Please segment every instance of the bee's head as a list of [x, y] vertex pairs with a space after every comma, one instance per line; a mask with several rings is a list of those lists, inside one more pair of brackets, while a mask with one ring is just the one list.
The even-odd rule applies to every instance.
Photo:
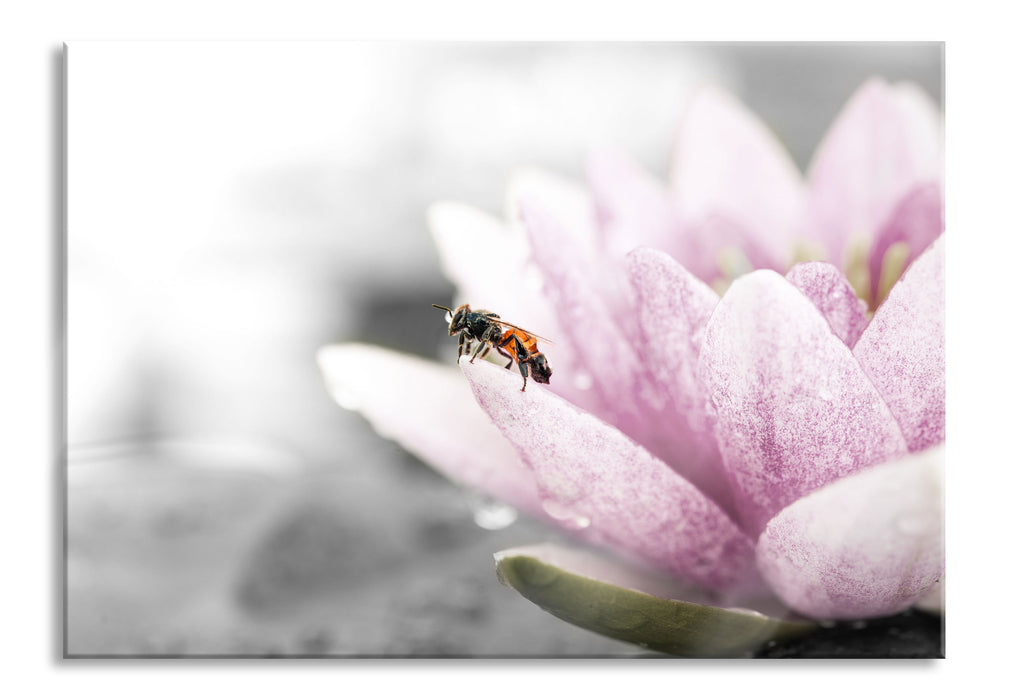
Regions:
[[450, 335], [455, 335], [465, 329], [466, 325], [466, 318], [470, 308], [468, 304], [461, 305], [453, 311], [451, 308], [434, 304], [432, 304], [433, 307], [446, 311], [446, 319], [449, 323], [448, 331]]

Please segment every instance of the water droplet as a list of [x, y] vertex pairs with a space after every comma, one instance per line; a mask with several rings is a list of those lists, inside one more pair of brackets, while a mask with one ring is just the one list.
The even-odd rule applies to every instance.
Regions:
[[938, 522], [933, 513], [926, 511], [920, 511], [902, 514], [899, 518], [896, 524], [898, 531], [905, 535], [916, 537], [925, 536], [933, 533], [938, 530]]
[[499, 530], [510, 526], [517, 518], [517, 511], [508, 505], [482, 495], [474, 495], [471, 500], [470, 505], [473, 515], [474, 522], [480, 527], [486, 530]]
[[764, 618], [767, 617], [758, 611], [749, 608], [737, 607], [730, 607], [725, 609], [726, 610], [740, 614], [752, 616], [760, 618]]
[[359, 409], [361, 405], [360, 397], [357, 393], [350, 390], [344, 385], [337, 384], [332, 387], [332, 394], [334, 399], [338, 405], [347, 410], [355, 411]]
[[571, 529], [580, 530], [589, 526], [591, 522], [589, 518], [577, 512], [565, 504], [552, 500], [543, 500], [542, 505], [545, 512], [552, 517], [561, 522], [562, 525]]
[[576, 388], [580, 390], [588, 390], [592, 388], [594, 381], [591, 375], [584, 371], [577, 371], [573, 376], [573, 383]]

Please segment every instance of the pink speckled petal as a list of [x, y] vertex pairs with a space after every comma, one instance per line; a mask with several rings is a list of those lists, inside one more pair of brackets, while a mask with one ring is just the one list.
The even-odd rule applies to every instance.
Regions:
[[821, 143], [812, 159], [808, 177], [811, 206], [809, 228], [828, 250], [830, 261], [840, 265], [845, 245], [851, 236], [872, 238], [890, 215], [895, 205], [911, 187], [937, 179], [940, 163], [936, 156], [940, 142], [939, 130], [927, 128], [927, 121], [921, 113], [924, 103], [907, 99], [906, 91], [896, 90], [877, 78], [864, 84], [849, 100]]
[[889, 218], [876, 235], [869, 256], [869, 268], [871, 284], [871, 292], [878, 305], [881, 301], [879, 285], [884, 256], [891, 246], [901, 242], [908, 246], [908, 262], [913, 261], [930, 245], [937, 239], [944, 229], [943, 195], [938, 182], [931, 182], [911, 189], [899, 202]]
[[867, 308], [866, 302], [858, 298], [854, 290], [841, 272], [831, 264], [819, 262], [797, 264], [786, 274], [786, 279], [806, 295], [821, 312], [833, 331], [849, 348], [853, 347], [868, 323]]
[[715, 88], [708, 88], [697, 95], [688, 108], [675, 141], [671, 177], [673, 192], [685, 218], [698, 223], [713, 214], [747, 227], [750, 250], [745, 251], [751, 260], [766, 258], [774, 269], [783, 269], [791, 253], [804, 195], [801, 174], [780, 141], [748, 110], [731, 96]]
[[317, 358], [329, 391], [341, 406], [358, 412], [369, 421], [379, 434], [396, 442], [453, 481], [502, 500], [535, 515], [543, 517], [535, 481], [522, 464], [513, 448], [474, 402], [467, 384], [455, 366], [431, 362], [378, 347], [358, 344], [340, 344], [322, 347]]
[[640, 327], [641, 342], [638, 349], [651, 378], [660, 418], [662, 449], [655, 452], [729, 512], [734, 508], [731, 491], [722, 467], [722, 462], [706, 410], [706, 394], [697, 377], [697, 360], [700, 341], [699, 335], [718, 302], [718, 297], [713, 290], [691, 274], [679, 263], [660, 251], [647, 248], [640, 248], [628, 254], [626, 264], [635, 300], [635, 311]]
[[752, 586], [755, 579], [752, 543], [719, 507], [661, 461], [613, 427], [531, 382], [523, 393], [519, 376], [483, 361], [461, 364], [478, 402], [518, 452], [537, 480], [545, 511], [585, 540], [625, 553], [684, 580], [720, 591]]
[[854, 619], [889, 615], [908, 607], [931, 590], [944, 573], [943, 501], [944, 446], [870, 468], [829, 485], [788, 506], [769, 522], [757, 545], [758, 566], [766, 581], [787, 604], [797, 611], [816, 618]]
[[901, 428], [910, 449], [915, 452], [945, 440], [945, 233], [910, 266], [888, 295], [854, 348], [853, 353], [885, 399]]
[[706, 328], [699, 359], [699, 376], [709, 390], [716, 415], [715, 433], [735, 496], [740, 519], [755, 536], [781, 508], [831, 481], [907, 452], [899, 427], [888, 408], [845, 344], [838, 338], [812, 302], [781, 276], [765, 269], [737, 278], [716, 308]]

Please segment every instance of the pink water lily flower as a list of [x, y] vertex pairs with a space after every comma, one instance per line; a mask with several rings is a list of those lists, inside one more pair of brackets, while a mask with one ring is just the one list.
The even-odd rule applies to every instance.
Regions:
[[[715, 595], [727, 606], [769, 590], [790, 609], [815, 619], [851, 619], [888, 615], [940, 594], [944, 574], [943, 491], [945, 425], [944, 256], [941, 122], [936, 107], [916, 89], [873, 80], [855, 92], [822, 141], [804, 178], [768, 130], [730, 96], [713, 89], [692, 102], [676, 135], [670, 181], [663, 184], [615, 153], [598, 154], [589, 161], [587, 190], [538, 172], [520, 175], [511, 193], [512, 217], [507, 223], [462, 205], [436, 204], [430, 221], [446, 274], [458, 287], [458, 302], [485, 308], [550, 339], [551, 381], [520, 392], [521, 377], [487, 360], [435, 363], [367, 345], [335, 345], [320, 351], [320, 361], [333, 396], [450, 478], [564, 528], [571, 536]], [[438, 314], [422, 299], [416, 312]]]

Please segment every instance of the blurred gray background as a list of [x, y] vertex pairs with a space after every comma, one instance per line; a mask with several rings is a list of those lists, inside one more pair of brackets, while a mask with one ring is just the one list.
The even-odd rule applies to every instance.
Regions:
[[67, 413], [65, 650], [72, 655], [543, 656], [636, 655], [637, 649], [567, 626], [496, 582], [492, 552], [558, 536], [523, 518], [500, 530], [477, 524], [488, 507], [445, 481], [328, 398], [315, 363], [316, 349], [329, 342], [366, 341], [433, 357], [451, 342], [430, 303], [449, 303], [454, 290], [441, 275], [424, 217], [432, 201], [457, 199], [501, 215], [507, 179], [520, 166], [535, 165], [578, 179], [587, 150], [602, 145], [621, 147], [656, 175], [665, 176], [675, 126], [686, 99], [703, 84], [718, 83], [736, 94], [780, 136], [802, 170], [844, 100], [869, 76], [918, 82], [942, 105], [942, 44], [814, 44], [122, 43], [71, 43], [67, 59]]

